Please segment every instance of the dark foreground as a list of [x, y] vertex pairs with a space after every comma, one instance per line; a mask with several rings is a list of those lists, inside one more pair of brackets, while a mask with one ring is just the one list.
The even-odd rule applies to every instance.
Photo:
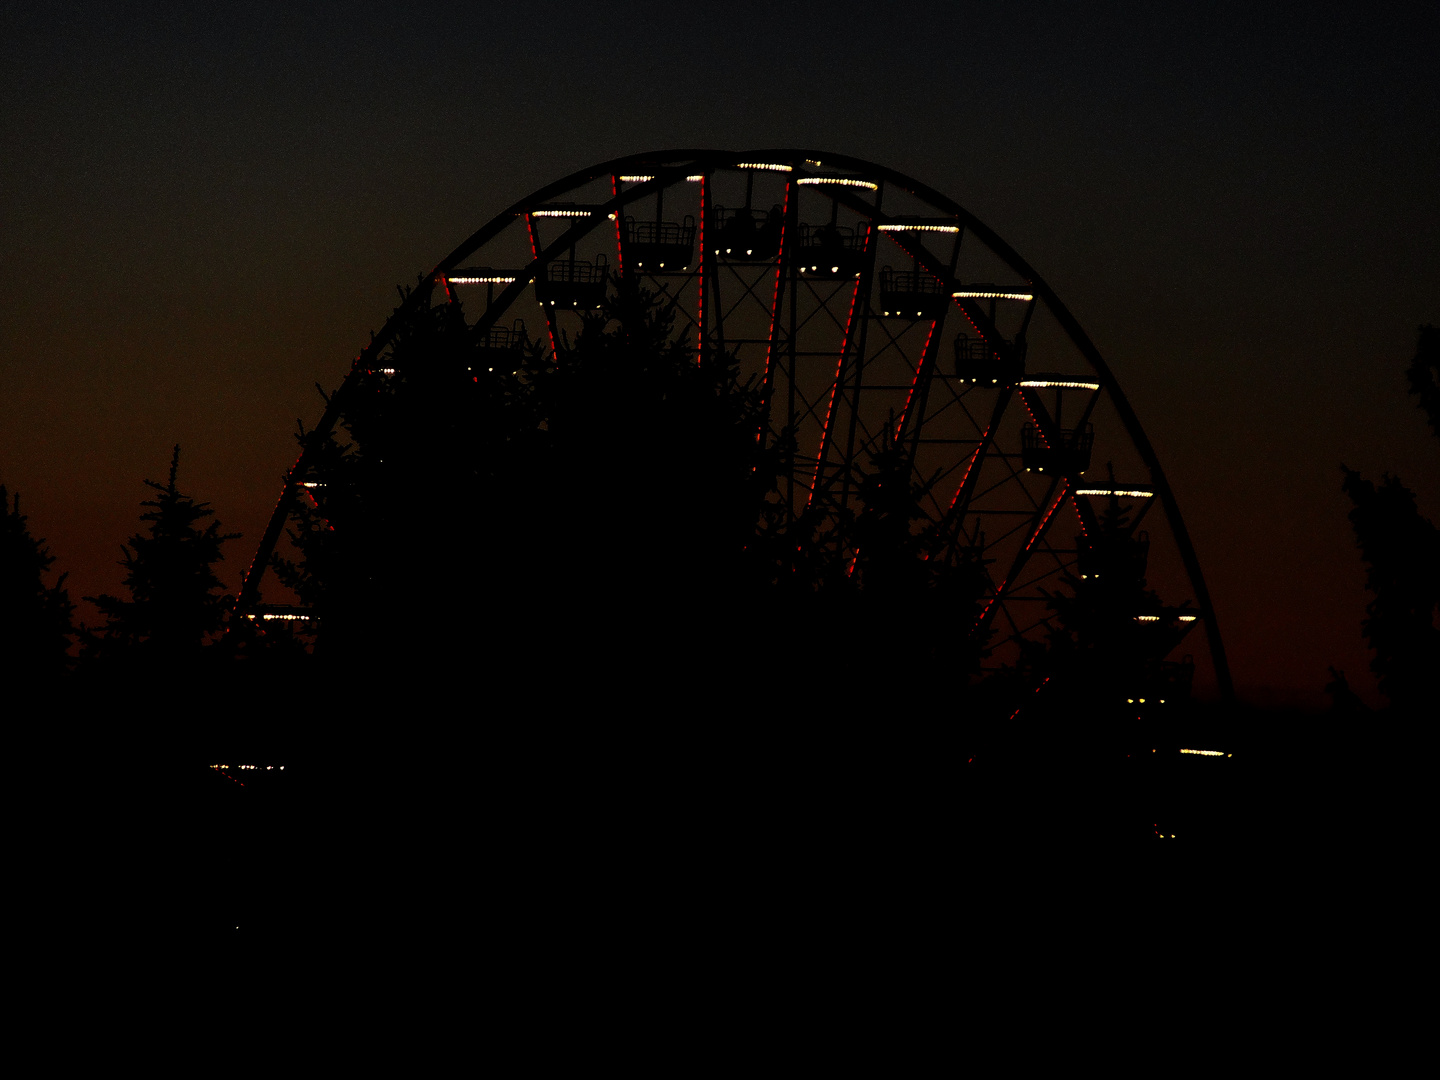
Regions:
[[[369, 701], [337, 716], [292, 703], [283, 721], [216, 724], [206, 731], [74, 723], [35, 796], [46, 809], [44, 855], [80, 880], [59, 902], [73, 924], [106, 922], [131, 942], [165, 942], [224, 959], [225, 971], [317, 970], [380, 973], [474, 970], [530, 985], [567, 971], [667, 970], [677, 986], [701, 971], [740, 968], [759, 981], [888, 959], [939, 971], [993, 950], [1026, 952], [1040, 937], [1163, 942], [1181, 951], [1259, 934], [1305, 949], [1355, 896], [1405, 898], [1420, 878], [1418, 769], [1403, 740], [1322, 718], [1196, 707], [1169, 737], [1125, 756], [1076, 738], [1042, 738], [976, 753], [946, 724], [740, 720], [695, 706], [690, 715], [657, 716], [654, 701], [602, 712], [494, 706], [487, 716], [455, 697], [427, 698], [419, 687], [413, 697]], [[1228, 756], [1180, 755], [1181, 745]]]

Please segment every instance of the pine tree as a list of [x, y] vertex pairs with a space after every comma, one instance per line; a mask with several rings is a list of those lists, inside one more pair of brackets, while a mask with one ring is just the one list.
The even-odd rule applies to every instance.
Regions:
[[66, 666], [68, 644], [73, 633], [71, 619], [74, 609], [64, 585], [67, 575], [62, 573], [53, 586], [46, 586], [44, 578], [54, 561], [42, 539], [37, 540], [28, 533], [26, 516], [21, 514], [19, 493], [11, 497], [5, 486], [0, 484], [0, 664], [25, 680], [58, 675]]
[[1374, 656], [1370, 667], [1379, 680], [1379, 689], [1397, 708], [1414, 709], [1437, 696], [1430, 688], [1440, 657], [1440, 531], [1419, 513], [1414, 494], [1395, 477], [1387, 474], [1378, 486], [1344, 466], [1343, 490], [1353, 504], [1349, 515], [1366, 567], [1366, 586], [1371, 595], [1362, 629]]
[[[1413, 492], [1397, 477], [1386, 474], [1378, 486], [1342, 464], [1342, 489], [1352, 504], [1349, 516], [1366, 568], [1366, 586], [1371, 596], [1361, 630], [1375, 656], [1370, 667], [1379, 680], [1379, 688], [1395, 707], [1417, 713], [1428, 705], [1432, 710], [1436, 695], [1431, 688], [1435, 670], [1440, 667], [1440, 530], [1420, 513]], [[1407, 370], [1410, 393], [1416, 395], [1433, 433], [1440, 439], [1440, 330], [1430, 325], [1420, 327], [1415, 355]]]
[[175, 446], [168, 481], [164, 485], [148, 479], [144, 483], [158, 493], [156, 497], [142, 502], [141, 522], [149, 522], [149, 528], [132, 536], [123, 548], [128, 600], [105, 594], [91, 599], [107, 619], [91, 649], [101, 655], [140, 654], [169, 661], [195, 654], [221, 627], [228, 601], [213, 566], [223, 558], [222, 545], [240, 534], [221, 534], [219, 521], [203, 522], [214, 515], [207, 503], [197, 502], [176, 488], [180, 446]]

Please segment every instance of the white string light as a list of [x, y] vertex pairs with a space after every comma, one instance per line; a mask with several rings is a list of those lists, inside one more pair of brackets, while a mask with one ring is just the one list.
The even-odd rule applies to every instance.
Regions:
[[[529, 212], [534, 217], [557, 218], [589, 218], [600, 212], [596, 210], [562, 209], [542, 209]], [[616, 217], [614, 213], [607, 214], [607, 218], [612, 220]]]
[[793, 171], [793, 167], [789, 165], [764, 163], [737, 163], [736, 168], [780, 172], [788, 173]]
[[884, 232], [932, 232], [954, 234], [960, 232], [960, 227], [951, 225], [915, 224], [900, 223], [880, 224], [878, 230]]
[[[1084, 389], [1094, 391], [1100, 389], [1100, 383], [1082, 380], [1064, 379], [1036, 378], [1019, 381], [1018, 386], [1025, 388], [1061, 388]], [[952, 294], [957, 296], [961, 294]]]
[[835, 177], [810, 177], [797, 180], [797, 185], [829, 185], [861, 188], [874, 191], [878, 189], [878, 184], [868, 181]]
[[1088, 496], [1111, 496], [1141, 498], [1152, 498], [1155, 492], [1139, 489], [1097, 488], [1077, 488], [1073, 494]]
[[967, 291], [958, 291], [951, 294], [954, 298], [977, 299], [1002, 299], [1009, 300], [1030, 301], [1034, 299], [1033, 294], [1012, 292], [965, 290]]

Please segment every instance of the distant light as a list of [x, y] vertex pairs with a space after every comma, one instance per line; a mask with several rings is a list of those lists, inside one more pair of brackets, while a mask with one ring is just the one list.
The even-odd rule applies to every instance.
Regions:
[[793, 167], [789, 165], [762, 163], [743, 163], [737, 163], [736, 168], [780, 172], [789, 172], [793, 171]]
[[892, 223], [879, 225], [877, 230], [887, 232], [933, 232], [954, 234], [960, 232], [960, 226], [950, 225]]
[[1155, 615], [1138, 615], [1134, 617], [1135, 621], [1146, 622], [1156, 622], [1160, 621], [1160, 617]]
[[[589, 218], [601, 212], [597, 209], [593, 210], [571, 209], [542, 209], [529, 212], [534, 217], [559, 218]], [[606, 215], [608, 219], [614, 220], [615, 214]]]
[[1034, 300], [1033, 294], [1012, 292], [963, 290], [951, 293], [953, 298], [980, 299], [1000, 299], [1026, 301]]
[[447, 280], [454, 284], [510, 284], [516, 280], [516, 276], [447, 276]]
[[652, 173], [651, 175], [622, 175], [618, 178], [623, 182], [630, 182], [634, 183], [647, 182], [656, 178]]
[[1140, 498], [1150, 498], [1154, 496], [1154, 491], [1139, 489], [1127, 489], [1103, 487], [1076, 488], [1073, 494], [1089, 496], [1110, 496]]
[[1038, 377], [1020, 381], [1018, 385], [1024, 388], [1061, 388], [1084, 389], [1094, 391], [1100, 388], [1100, 383], [1085, 380]]
[[1189, 749], [1181, 748], [1178, 753], [1185, 754], [1212, 757], [1220, 757], [1231, 756], [1224, 752], [1212, 750], [1203, 750]]
[[797, 185], [826, 185], [854, 187], [870, 190], [878, 190], [878, 184], [868, 181], [835, 177], [810, 177], [797, 180]]
[[1183, 623], [1188, 623], [1196, 621], [1198, 617], [1194, 615], [1180, 615], [1177, 620]]
[[387, 375], [393, 375], [397, 374], [397, 369], [393, 368], [381, 368], [377, 369], [380, 374]]
[[319, 482], [307, 481], [305, 482], [301, 482], [300, 486], [310, 489], [322, 488], [327, 485], [323, 482]]
[[695, 183], [702, 182], [704, 179], [704, 174], [695, 174], [686, 176], [685, 181]]

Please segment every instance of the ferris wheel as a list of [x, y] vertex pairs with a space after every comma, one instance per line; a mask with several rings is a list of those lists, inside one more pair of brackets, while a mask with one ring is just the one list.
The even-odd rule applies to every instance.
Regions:
[[[1198, 646], [1206, 678], [1226, 697], [1232, 692], [1223, 645], [1198, 560], [1157, 455], [1109, 366], [1056, 294], [1015, 251], [963, 207], [916, 180], [870, 162], [811, 150], [676, 150], [614, 159], [557, 180], [499, 213], [437, 265], [405, 303], [423, 306], [458, 298], [473, 320], [472, 333], [499, 357], [536, 346], [554, 353], [604, 301], [614, 274], [635, 278], [670, 308], [678, 331], [694, 350], [730, 354], [763, 394], [768, 420], [763, 439], [793, 438], [793, 459], [783, 478], [782, 502], [794, 516], [813, 508], [842, 514], [860, 498], [855, 478], [874, 454], [898, 446], [923, 493], [924, 527], [939, 530], [985, 566], [986, 590], [974, 629], [997, 664], [1050, 632], [1052, 597], [1063, 581], [1108, 573], [1117, 558], [1141, 560], [1148, 583], [1165, 601], [1133, 615], [1163, 639], [1162, 656]], [[312, 463], [304, 453], [292, 468], [236, 603], [250, 617], [303, 618], [304, 614], [262, 602], [265, 573]], [[1121, 554], [1104, 549], [1100, 520], [1106, 510], [1124, 513], [1133, 542]], [[395, 332], [398, 313], [354, 361], [351, 378], [373, 368]], [[315, 432], [323, 436], [338, 422], [337, 393]]]

